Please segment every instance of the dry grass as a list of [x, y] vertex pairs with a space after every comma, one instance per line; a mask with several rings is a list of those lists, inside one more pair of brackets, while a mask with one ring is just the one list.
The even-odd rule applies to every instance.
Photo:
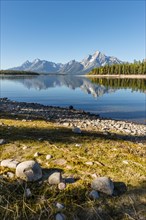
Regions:
[[[4, 125], [0, 126], [0, 138], [7, 139], [7, 144], [0, 146], [0, 160], [9, 158], [13, 158], [21, 161], [29, 159], [34, 159], [34, 153], [38, 151], [41, 155], [35, 159], [39, 162], [42, 167], [46, 169], [54, 168], [58, 168], [62, 169], [65, 177], [73, 177], [78, 180], [72, 184], [68, 184], [65, 190], [59, 191], [57, 187], [51, 186], [45, 181], [41, 184], [37, 183], [21, 183], [15, 178], [10, 180], [6, 178], [0, 180], [0, 219], [54, 219], [55, 215], [58, 211], [54, 204], [58, 202], [64, 203], [65, 207], [62, 211], [67, 217], [67, 219], [79, 219], [83, 220], [90, 219], [108, 220], [112, 219], [123, 220], [133, 219], [138, 220], [142, 220], [146, 219], [146, 144], [120, 140], [115, 138], [111, 139], [106, 136], [101, 136], [96, 133], [86, 131], [79, 135], [72, 133], [71, 129], [64, 128], [52, 123], [41, 120], [37, 120], [22, 122], [22, 120], [6, 119], [1, 119]], [[99, 176], [109, 176], [115, 182], [122, 182], [126, 184], [127, 188], [127, 192], [118, 196], [108, 197], [102, 194], [99, 200], [91, 201], [88, 196], [91, 189], [90, 185], [93, 179], [92, 174]], [[24, 191], [27, 186], [31, 189], [33, 196], [28, 200], [24, 195]], [[56, 167], [55, 160], [63, 157], [68, 163]], [[4, 174], [9, 170], [0, 167], [0, 174]], [[48, 161], [46, 159], [46, 154], [50, 154], [54, 157]], [[92, 166], [86, 165], [88, 161], [94, 162]], [[28, 148], [23, 150], [24, 145]], [[76, 144], [82, 145], [78, 148]]]

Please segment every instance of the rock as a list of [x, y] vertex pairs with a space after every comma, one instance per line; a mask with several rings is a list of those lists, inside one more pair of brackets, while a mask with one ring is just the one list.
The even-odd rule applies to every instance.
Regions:
[[15, 174], [14, 176], [14, 173], [10, 172], [7, 172], [7, 177], [11, 179], [14, 178]]
[[108, 195], [112, 195], [113, 194], [114, 186], [114, 185], [110, 178], [106, 177], [99, 177], [97, 178], [92, 181], [91, 188], [100, 192], [102, 192]]
[[0, 139], [0, 145], [6, 144], [6, 140], [4, 139]]
[[37, 152], [34, 154], [34, 157], [38, 157], [40, 154], [41, 153]]
[[96, 173], [92, 174], [91, 175], [93, 179], [94, 177], [94, 179], [98, 177]]
[[49, 184], [54, 185], [59, 184], [61, 182], [62, 178], [61, 173], [57, 171], [55, 171], [51, 174], [50, 175], [48, 178], [48, 180]]
[[70, 105], [69, 108], [69, 110], [73, 110], [74, 109], [72, 105]]
[[11, 169], [16, 169], [16, 168], [19, 163], [18, 161], [11, 159], [8, 159], [1, 161], [1, 166], [10, 168]]
[[59, 159], [54, 160], [54, 163], [57, 165], [65, 165], [67, 162], [65, 159], [61, 158]]
[[28, 188], [25, 189], [25, 194], [26, 198], [30, 198], [32, 195], [31, 190]]
[[58, 209], [63, 209], [64, 207], [64, 205], [60, 203], [59, 204], [57, 201], [56, 206]]
[[64, 190], [66, 188], [66, 184], [63, 182], [62, 182], [58, 184], [58, 189], [60, 190]]
[[29, 147], [26, 146], [22, 146], [24, 147], [21, 149], [25, 150]]
[[73, 132], [77, 134], [81, 134], [81, 132], [80, 128], [76, 127], [75, 126], [72, 130]]
[[83, 145], [79, 144], [75, 144], [76, 147], [81, 147]]
[[96, 190], [92, 190], [89, 194], [90, 199], [91, 199], [95, 200], [99, 198], [99, 195], [97, 191]]
[[28, 161], [25, 161], [19, 164], [16, 168], [16, 176], [20, 178], [21, 179], [25, 180], [29, 182], [29, 181], [31, 182], [36, 181], [42, 178], [42, 170], [40, 166], [36, 161], [32, 160]]
[[126, 160], [121, 161], [125, 164], [129, 164], [130, 163]]
[[66, 220], [66, 219], [65, 215], [61, 213], [57, 213], [55, 217], [55, 220]]
[[46, 154], [46, 160], [50, 160], [52, 157], [52, 156], [48, 154], [47, 156]]
[[89, 161], [84, 163], [87, 165], [88, 165], [92, 166], [94, 163]]

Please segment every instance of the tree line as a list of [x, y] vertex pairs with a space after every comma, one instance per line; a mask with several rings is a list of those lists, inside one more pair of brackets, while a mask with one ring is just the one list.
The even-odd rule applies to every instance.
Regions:
[[131, 89], [133, 91], [137, 91], [146, 92], [146, 80], [144, 79], [132, 79], [128, 78], [122, 79], [118, 78], [114, 79], [110, 78], [111, 79], [103, 78], [91, 78], [90, 80], [94, 83], [100, 85], [102, 85], [108, 88], [119, 89]]
[[28, 71], [13, 70], [0, 70], [0, 75], [39, 75], [39, 73]]
[[142, 61], [143, 62], [139, 61], [135, 61], [134, 63], [125, 63], [119, 64], [107, 65], [100, 67], [95, 68], [91, 70], [92, 71], [87, 74], [91, 75], [117, 75], [121, 74], [124, 75], [128, 75], [132, 74], [135, 75], [139, 75], [143, 74], [142, 75], [146, 74], [146, 60]]

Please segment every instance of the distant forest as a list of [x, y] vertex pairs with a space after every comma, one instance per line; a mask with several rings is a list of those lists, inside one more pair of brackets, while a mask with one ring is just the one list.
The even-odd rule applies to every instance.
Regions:
[[39, 75], [39, 73], [37, 73], [29, 71], [25, 71], [11, 70], [0, 70], [0, 75]]
[[136, 61], [133, 63], [125, 63], [119, 64], [107, 65], [100, 67], [95, 68], [91, 70], [92, 71], [87, 74], [91, 75], [120, 75], [118, 74], [127, 75], [139, 75], [143, 74], [142, 75], [146, 74], [146, 61]]
[[119, 89], [132, 89], [132, 91], [138, 91], [138, 90], [142, 92], [146, 92], [146, 80], [144, 79], [131, 79], [127, 78], [123, 79], [119, 78], [114, 79], [110, 78], [106, 79], [108, 78], [90, 78], [91, 81], [96, 84], [102, 85], [108, 88]]

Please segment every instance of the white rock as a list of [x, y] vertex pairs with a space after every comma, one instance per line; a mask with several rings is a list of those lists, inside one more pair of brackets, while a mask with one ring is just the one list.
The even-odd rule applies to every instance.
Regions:
[[125, 164], [129, 164], [130, 163], [126, 160], [121, 161]]
[[52, 156], [48, 154], [47, 156], [46, 154], [46, 160], [50, 160], [52, 157]]
[[64, 190], [66, 188], [66, 184], [63, 182], [62, 182], [58, 184], [58, 189], [60, 190]]
[[94, 163], [89, 161], [84, 163], [87, 165], [88, 165], [92, 166], [93, 164]]
[[64, 207], [64, 205], [60, 203], [59, 204], [57, 201], [56, 206], [58, 209], [63, 209]]
[[29, 181], [31, 182], [32, 181], [36, 181], [42, 178], [42, 170], [40, 166], [36, 161], [32, 160], [28, 161], [25, 161], [19, 164], [16, 168], [16, 176], [20, 178], [21, 179], [25, 180], [29, 182]]
[[81, 147], [83, 145], [79, 144], [75, 144], [76, 147]]
[[8, 159], [1, 161], [1, 166], [10, 168], [11, 169], [16, 169], [16, 168], [19, 163], [18, 161], [11, 159]]
[[91, 173], [92, 178], [97, 178], [98, 177], [96, 173], [92, 174]]
[[37, 152], [34, 154], [34, 157], [38, 157], [40, 154], [41, 153]]
[[48, 180], [49, 184], [54, 185], [59, 184], [61, 182], [62, 178], [61, 173], [57, 171], [55, 171], [51, 174], [50, 175], [48, 178]]
[[29, 147], [25, 146], [21, 149], [25, 150]]

